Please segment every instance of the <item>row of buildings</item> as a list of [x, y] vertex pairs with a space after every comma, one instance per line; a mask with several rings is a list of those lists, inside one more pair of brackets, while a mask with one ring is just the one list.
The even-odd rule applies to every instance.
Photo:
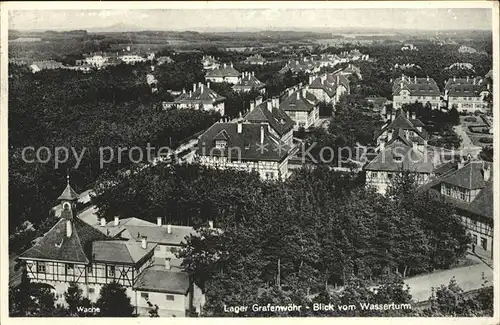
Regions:
[[485, 112], [489, 107], [487, 98], [491, 93], [491, 81], [485, 77], [474, 77], [458, 78], [454, 77], [446, 81], [443, 94], [433, 78], [426, 77], [424, 78], [410, 77], [403, 75], [393, 81], [393, 108], [397, 109], [401, 108], [404, 104], [409, 104], [417, 102], [430, 105], [434, 109], [439, 109], [443, 107], [450, 109], [454, 107], [461, 112], [473, 113], [477, 111]]
[[[90, 207], [83, 211], [76, 211], [76, 203], [80, 197], [70, 185], [68, 179], [68, 184], [58, 199], [59, 220], [44, 236], [37, 239], [32, 247], [20, 255], [19, 259], [24, 261], [28, 276], [32, 282], [48, 285], [55, 293], [56, 303], [65, 304], [64, 295], [71, 283], [77, 283], [83, 292], [83, 296], [93, 302], [97, 300], [103, 285], [116, 282], [124, 287], [138, 315], [148, 316], [151, 309], [156, 309], [159, 316], [185, 316], [191, 311], [201, 312], [205, 301], [203, 293], [181, 267], [182, 260], [176, 255], [186, 237], [197, 234], [193, 227], [177, 226], [165, 223], [166, 218], [158, 217], [155, 223], [138, 218], [129, 218], [121, 219], [117, 215], [111, 222], [98, 217], [96, 207]], [[213, 228], [213, 223], [209, 222], [207, 228]]]

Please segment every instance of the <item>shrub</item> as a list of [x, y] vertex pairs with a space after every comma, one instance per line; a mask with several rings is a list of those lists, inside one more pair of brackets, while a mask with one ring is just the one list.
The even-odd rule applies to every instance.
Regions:
[[482, 114], [482, 111], [479, 110], [475, 110], [474, 115], [478, 116]]
[[469, 122], [477, 122], [477, 118], [472, 116], [464, 118], [464, 121]]
[[479, 142], [484, 143], [493, 143], [493, 138], [485, 137], [481, 137], [479, 140]]

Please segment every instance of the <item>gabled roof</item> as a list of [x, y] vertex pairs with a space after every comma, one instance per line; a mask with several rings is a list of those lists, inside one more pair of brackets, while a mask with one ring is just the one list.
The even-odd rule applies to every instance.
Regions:
[[[237, 160], [264, 161], [272, 161], [281, 162], [288, 155], [289, 147], [269, 131], [267, 125], [262, 125], [264, 130], [264, 140], [261, 146], [261, 124], [242, 122], [242, 133], [237, 133], [237, 123], [215, 123], [199, 137], [197, 155], [204, 156], [229, 157], [233, 160]], [[222, 130], [226, 131], [228, 135], [227, 145], [225, 149], [215, 148], [215, 136], [219, 134]]]
[[104, 227], [100, 226], [99, 220], [97, 220], [97, 223], [93, 225], [96, 229], [111, 237], [115, 237], [121, 233], [126, 229], [125, 226], [156, 226], [156, 224], [151, 222], [146, 221], [135, 217], [131, 217], [129, 218], [119, 219], [118, 226], [115, 225], [114, 220], [107, 222]]
[[448, 174], [441, 179], [442, 182], [447, 183], [451, 185], [457, 186], [471, 190], [484, 188], [486, 186], [486, 182], [484, 180], [482, 169], [486, 162], [478, 161], [471, 161], [462, 168]]
[[260, 89], [266, 86], [265, 85], [265, 84], [256, 78], [253, 74], [243, 72], [241, 79], [233, 86], [233, 89], [244, 88], [253, 88]]
[[283, 100], [280, 104], [280, 108], [285, 111], [304, 111], [309, 112], [315, 108], [319, 103], [319, 102], [315, 95], [303, 88], [296, 91], [291, 94]]
[[256, 106], [256, 107], [246, 115], [244, 119], [249, 122], [258, 123], [264, 122], [269, 124], [274, 130], [278, 135], [282, 136], [288, 132], [292, 129], [295, 123], [281, 108], [277, 107], [271, 107], [271, 109], [267, 108], [268, 103], [272, 100], [268, 100]]
[[174, 104], [186, 104], [190, 105], [207, 104], [212, 104], [224, 101], [225, 97], [221, 96], [211, 89], [205, 85], [199, 84], [195, 91], [189, 92], [191, 93], [184, 92], [180, 95], [174, 100]]
[[188, 292], [190, 283], [188, 274], [184, 272], [180, 272], [166, 269], [160, 266], [155, 266], [145, 270], [138, 278], [136, 282], [133, 286], [134, 290], [145, 291], [179, 294], [186, 295]]
[[[446, 202], [450, 203], [458, 210], [477, 215], [493, 220], [494, 215], [493, 210], [493, 164], [483, 162], [491, 167], [491, 174], [488, 181], [484, 181], [483, 177], [484, 186], [478, 189], [479, 193], [472, 202], [463, 201], [446, 195], [442, 195]], [[479, 177], [479, 175], [470, 169], [482, 169], [483, 163], [482, 161], [471, 161], [458, 170], [455, 168], [450, 168], [450, 171], [435, 179], [431, 182], [424, 185], [419, 188], [421, 190], [437, 193], [441, 193], [441, 184], [450, 181], [455, 184], [460, 184], [473, 187], [481, 185], [479, 179], [472, 180], [470, 176], [472, 171], [473, 178]], [[460, 180], [461, 175], [466, 176], [462, 174], [469, 174], [464, 181]], [[465, 173], [460, 170], [465, 168]]]
[[[417, 149], [416, 150], [406, 143], [396, 139], [395, 141], [387, 145], [365, 168], [366, 170], [373, 171], [381, 171], [394, 172], [409, 171], [419, 173], [432, 173], [434, 168], [431, 157]], [[396, 156], [402, 156], [401, 162], [396, 160]]]
[[21, 254], [20, 258], [24, 259], [28, 259], [32, 258], [46, 260], [74, 262], [77, 263], [88, 264], [91, 259], [92, 242], [99, 240], [105, 240], [110, 238], [78, 218], [72, 218], [72, 232], [71, 237], [66, 237], [66, 218], [60, 218], [56, 224], [31, 248]]
[[324, 77], [319, 77], [315, 79], [309, 84], [309, 88], [314, 89], [320, 89], [324, 90], [327, 95], [331, 98], [331, 97], [335, 96], [336, 92], [336, 85], [332, 83], [328, 82], [326, 76]]
[[242, 74], [240, 72], [233, 68], [233, 67], [234, 66], [225, 64], [213, 70], [207, 71], [206, 76], [207, 77], [238, 77]]
[[433, 78], [412, 78], [405, 76], [400, 77], [402, 78], [398, 78], [394, 81], [393, 88], [393, 95], [397, 95], [403, 90], [408, 90], [411, 96], [440, 96], [440, 92], [439, 88]]
[[[396, 117], [391, 123], [382, 128], [380, 132], [376, 134], [376, 139], [383, 133], [387, 130], [398, 130], [396, 129], [410, 130], [417, 134], [417, 136], [423, 140], [427, 140], [429, 136], [426, 130], [422, 128], [422, 131], [418, 130], [417, 127], [421, 127], [425, 125], [418, 119], [411, 119], [413, 120], [408, 119], [402, 109], [400, 109]], [[415, 122], [415, 124], [412, 123]]]
[[141, 241], [143, 236], [146, 236], [148, 242], [166, 245], [180, 246], [182, 242], [185, 242], [185, 237], [196, 234], [195, 229], [191, 227], [171, 225], [171, 233], [169, 234], [166, 226], [138, 226], [126, 225], [125, 228], [129, 233], [132, 238], [137, 241]]
[[147, 242], [146, 248], [142, 248], [141, 243], [133, 241], [109, 240], [107, 241], [97, 241], [92, 244], [92, 251], [93, 261], [102, 262], [126, 264], [136, 264], [151, 252], [154, 250], [157, 244]]

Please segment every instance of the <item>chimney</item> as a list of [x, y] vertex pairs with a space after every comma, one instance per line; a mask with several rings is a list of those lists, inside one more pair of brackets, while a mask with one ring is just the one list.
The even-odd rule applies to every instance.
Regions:
[[213, 221], [212, 220], [208, 221], [209, 224], [209, 228], [212, 229], [214, 228]]
[[257, 106], [261, 104], [263, 99], [263, 98], [264, 97], [260, 96], [256, 98], [255, 102], [255, 106]]
[[482, 167], [483, 173], [483, 177], [485, 182], [486, 182], [490, 179], [491, 173], [491, 169], [490, 165], [483, 163], [483, 169]]
[[385, 150], [385, 139], [384, 139], [380, 141], [380, 147], [379, 145], [380, 151], [381, 152]]
[[276, 96], [272, 98], [272, 106], [278, 108], [279, 106], [279, 97]]
[[453, 79], [454, 82], [456, 82], [456, 76], [454, 76]]
[[419, 144], [415, 141], [411, 143], [413, 144], [412, 145], [413, 151], [417, 151], [418, 145]]
[[467, 83], [469, 80], [469, 76], [467, 76], [466, 79]]
[[242, 119], [240, 119], [242, 118], [238, 119], [237, 124], [237, 133], [240, 134], [242, 133]]
[[170, 262], [170, 258], [165, 258], [165, 268], [166, 270], [170, 270], [171, 269]]
[[427, 75], [426, 80], [429, 81], [429, 76], [428, 77]]
[[200, 88], [201, 92], [205, 91], [204, 90], [204, 85], [202, 84], [201, 83]]
[[251, 74], [253, 76], [255, 76], [255, 71], [252, 71]]
[[226, 63], [225, 64], [224, 62], [223, 67], [226, 68]]
[[303, 88], [302, 89], [302, 95], [305, 99], [306, 96], [307, 88], [305, 87]]
[[107, 226], [106, 225], [106, 219], [105, 218], [101, 218], [100, 221], [100, 225], [103, 227]]
[[251, 101], [250, 104], [250, 110], [253, 110], [255, 107], [255, 101]]
[[157, 226], [160, 227], [162, 226], [162, 217], [157, 217]]
[[414, 110], [411, 114], [411, 119], [415, 120], [416, 118], [416, 113]]
[[336, 79], [336, 83], [338, 87], [339, 81], [339, 75], [337, 75]]
[[142, 249], [146, 249], [147, 247], [147, 237], [145, 236], [143, 236], [141, 240], [141, 245]]
[[208, 80], [207, 84], [207, 88], [210, 89], [210, 83]]
[[114, 226], [118, 226], [119, 224], [119, 218], [120, 217], [116, 216], [114, 218]]
[[197, 91], [196, 90], [196, 83], [193, 83], [193, 92]]
[[233, 63], [231, 61], [230, 66], [232, 69], [233, 67]]
[[296, 99], [299, 100], [300, 98], [300, 94], [299, 90], [297, 90], [296, 95]]
[[260, 131], [260, 143], [263, 144], [264, 142], [264, 136], [265, 128], [265, 124], [261, 124]]
[[72, 224], [71, 220], [67, 219], [69, 220], [66, 220], [66, 237], [71, 237], [72, 233]]
[[171, 224], [168, 224], [167, 227], [167, 233], [170, 234], [171, 234], [172, 230], [171, 228]]
[[271, 99], [268, 99], [266, 102], [266, 104], [267, 110], [272, 111], [272, 107], [273, 103]]
[[314, 79], [314, 78], [311, 74], [309, 77], [309, 84], [313, 84], [312, 83]]
[[187, 92], [186, 91], [184, 87], [182, 91], [183, 94]]
[[414, 83], [417, 83], [417, 78], [418, 77], [414, 76]]
[[474, 78], [473, 81], [473, 85], [476, 85], [476, 78]]

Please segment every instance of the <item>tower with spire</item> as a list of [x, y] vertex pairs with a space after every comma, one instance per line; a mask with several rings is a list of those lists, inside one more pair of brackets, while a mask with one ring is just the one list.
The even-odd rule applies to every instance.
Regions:
[[76, 203], [79, 197], [75, 190], [71, 187], [70, 182], [70, 177], [68, 173], [67, 178], [67, 184], [61, 195], [59, 196], [57, 200], [61, 205], [62, 210], [61, 217], [63, 217], [68, 214], [67, 210], [68, 211], [73, 215], [75, 214], [76, 210]]

